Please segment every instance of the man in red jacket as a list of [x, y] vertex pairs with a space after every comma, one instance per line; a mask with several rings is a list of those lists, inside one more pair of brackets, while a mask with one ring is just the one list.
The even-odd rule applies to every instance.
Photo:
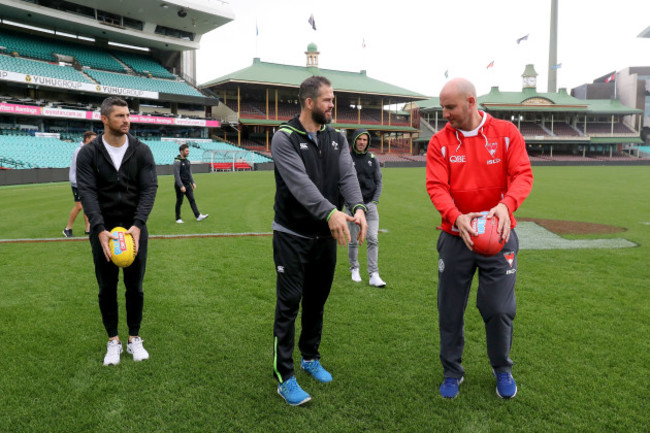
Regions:
[[[512, 323], [516, 313], [515, 286], [517, 267], [518, 240], [514, 230], [516, 223], [513, 214], [532, 190], [533, 176], [523, 137], [511, 122], [497, 119], [478, 109], [475, 86], [466, 79], [458, 78], [448, 82], [441, 91], [440, 102], [447, 125], [430, 139], [427, 154], [426, 187], [432, 201], [442, 217], [441, 232], [437, 245], [439, 256], [438, 306], [440, 339], [440, 356], [444, 372], [444, 379], [439, 391], [444, 398], [456, 398], [464, 376], [464, 370], [461, 364], [464, 341], [464, 314], [473, 277], [478, 267], [479, 273], [479, 285], [477, 295], [477, 306], [485, 323], [488, 356], [497, 382], [497, 395], [502, 398], [513, 398], [518, 390], [511, 373], [512, 361], [509, 356], [512, 343], [513, 327]], [[473, 237], [478, 234], [471, 228], [471, 221], [483, 211], [488, 211], [488, 217], [496, 216], [499, 220], [498, 230], [505, 242], [504, 250], [492, 257], [481, 256], [473, 251]]]

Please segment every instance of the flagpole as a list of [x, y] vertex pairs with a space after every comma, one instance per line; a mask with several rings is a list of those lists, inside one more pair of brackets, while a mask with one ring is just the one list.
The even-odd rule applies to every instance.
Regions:
[[258, 51], [258, 39], [259, 31], [257, 19], [256, 17], [256, 26], [255, 45], [255, 57], [258, 58], [259, 58]]

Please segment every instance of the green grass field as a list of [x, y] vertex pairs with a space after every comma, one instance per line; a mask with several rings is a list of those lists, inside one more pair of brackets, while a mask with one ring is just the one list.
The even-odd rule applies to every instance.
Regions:
[[[136, 365], [125, 352], [118, 367], [102, 366], [106, 338], [98, 309], [90, 246], [87, 240], [38, 243], [0, 243], [0, 432], [473, 432], [643, 432], [649, 430], [650, 304], [648, 293], [650, 277], [650, 169], [646, 167], [536, 167], [534, 191], [516, 215], [607, 224], [627, 228], [622, 234], [574, 236], [570, 238], [625, 238], [640, 246], [626, 249], [524, 250], [519, 254], [518, 307], [512, 356], [519, 391], [515, 400], [499, 400], [487, 358], [482, 320], [475, 306], [475, 289], [466, 314], [465, 380], [458, 398], [448, 402], [437, 394], [443, 371], [439, 362], [436, 301], [438, 216], [424, 189], [424, 169], [385, 169], [380, 229], [380, 267], [387, 289], [371, 289], [367, 284], [355, 285], [348, 277], [346, 249], [340, 248], [336, 277], [326, 309], [321, 361], [334, 375], [332, 384], [320, 385], [300, 371], [296, 379], [314, 398], [304, 407], [290, 407], [276, 394], [272, 368], [272, 329], [275, 300], [275, 278], [270, 237], [150, 239], [142, 336], [152, 359]], [[211, 216], [200, 224], [192, 219], [188, 204], [183, 207], [184, 225], [174, 224], [172, 177], [160, 177], [159, 193], [149, 223], [150, 234], [270, 232], [274, 189], [273, 172], [197, 174], [199, 210]], [[68, 183], [0, 187], [0, 239], [59, 238], [73, 203]], [[73, 228], [78, 235], [84, 231], [80, 217]]]

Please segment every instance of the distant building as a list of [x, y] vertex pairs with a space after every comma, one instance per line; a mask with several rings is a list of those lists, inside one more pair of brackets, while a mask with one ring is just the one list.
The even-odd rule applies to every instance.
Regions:
[[[641, 143], [639, 123], [631, 119], [624, 123], [624, 119], [640, 118], [644, 110], [624, 105], [614, 98], [582, 99], [569, 95], [566, 89], [562, 88], [557, 92], [541, 93], [536, 90], [536, 73], [532, 65], [527, 65], [522, 76], [522, 92], [501, 92], [498, 87], [493, 87], [489, 93], [478, 97], [478, 103], [481, 109], [498, 118], [511, 121], [518, 127], [525, 139], [528, 152], [532, 160], [540, 162], [560, 159], [606, 160], [636, 158], [640, 156], [638, 147]], [[442, 116], [442, 110], [436, 97], [430, 100], [418, 102], [421, 119], [420, 125], [421, 137], [427, 137], [444, 127], [446, 123]], [[601, 86], [584, 89], [584, 93], [591, 92], [594, 97]]]
[[646, 144], [650, 144], [650, 67], [629, 67], [597, 78], [591, 83], [587, 83], [572, 89], [571, 94], [580, 99], [618, 99], [623, 105], [641, 110], [641, 112], [627, 116], [623, 119], [624, 124], [630, 127], [641, 131], [641, 135]]
[[238, 145], [262, 152], [270, 151], [270, 139], [276, 127], [300, 113], [298, 90], [302, 81], [311, 76], [320, 75], [327, 77], [332, 83], [335, 94], [335, 104], [332, 125], [337, 128], [351, 131], [357, 128], [366, 128], [371, 132], [373, 153], [414, 153], [413, 140], [418, 135], [417, 115], [411, 117], [411, 112], [398, 111], [396, 107], [415, 101], [427, 99], [427, 96], [369, 77], [366, 71], [354, 72], [326, 69], [319, 66], [317, 45], [310, 43], [305, 51], [306, 66], [287, 65], [265, 62], [258, 58], [248, 67], [202, 84], [200, 88], [218, 96], [223, 103], [212, 109], [212, 117], [222, 120], [222, 128], [223, 138]]

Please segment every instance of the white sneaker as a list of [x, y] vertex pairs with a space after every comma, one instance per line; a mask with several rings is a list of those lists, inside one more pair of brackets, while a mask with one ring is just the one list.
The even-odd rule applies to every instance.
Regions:
[[362, 280], [360, 276], [359, 268], [352, 268], [351, 271], [351, 277], [352, 281], [357, 282], [361, 282]]
[[185, 222], [183, 220], [179, 218], [179, 219], [176, 220], [176, 224], [177, 223], [181, 224]]
[[127, 343], [127, 352], [133, 355], [133, 360], [136, 362], [149, 359], [149, 355], [147, 351], [143, 348], [143, 340], [139, 337], [134, 337], [131, 342]]
[[111, 365], [115, 365], [119, 364], [120, 360], [120, 356], [123, 350], [121, 342], [117, 340], [109, 340], [107, 344], [107, 351], [103, 363], [106, 366]]
[[210, 215], [206, 214], [200, 214], [196, 219], [198, 220], [196, 221], [201, 221], [205, 219]]
[[385, 287], [386, 283], [381, 279], [378, 273], [379, 272], [375, 272], [370, 275], [369, 285], [377, 287]]

